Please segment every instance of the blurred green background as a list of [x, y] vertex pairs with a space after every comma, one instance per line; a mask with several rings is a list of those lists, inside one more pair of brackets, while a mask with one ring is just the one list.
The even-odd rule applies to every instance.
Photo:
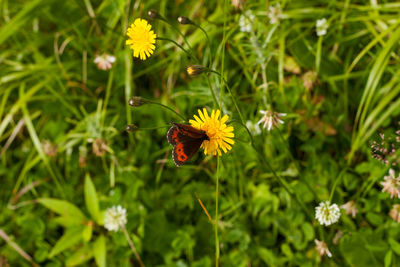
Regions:
[[[382, 142], [381, 134], [385, 134], [384, 145], [397, 148], [396, 132], [399, 128], [400, 83], [399, 78], [400, 3], [396, 1], [227, 1], [183, 1], [79, 0], [67, 1], [45, 0], [0, 0], [0, 266], [139, 266], [123, 232], [108, 232], [102, 225], [101, 212], [116, 204], [127, 209], [127, 231], [146, 266], [212, 266], [216, 264], [214, 226], [208, 219], [197, 198], [201, 200], [214, 221], [215, 217], [217, 158], [198, 153], [185, 166], [177, 168], [171, 158], [171, 147], [165, 138], [170, 123], [182, 121], [173, 113], [154, 103], [132, 108], [127, 101], [134, 95], [168, 106], [190, 120], [200, 107], [217, 108], [210, 91], [211, 86], [221, 104], [222, 113], [230, 116], [230, 124], [235, 127], [235, 146], [220, 158], [218, 230], [221, 266], [400, 266], [400, 228], [388, 213], [399, 200], [383, 192], [380, 183], [397, 157], [396, 150], [386, 165], [371, 157], [371, 141]], [[157, 40], [154, 54], [144, 61], [134, 58], [125, 43], [127, 27], [137, 18], [147, 18], [157, 36], [173, 40], [191, 52], [198, 62], [168, 40]], [[339, 206], [351, 200], [355, 201], [358, 212], [354, 219], [343, 211], [339, 222], [328, 227], [322, 227], [314, 217], [315, 206], [330, 199]], [[255, 124], [262, 118], [261, 109], [287, 113], [282, 124], [269, 131]], [[199, 63], [223, 74], [233, 95], [214, 72], [190, 78], [185, 67]], [[117, 59], [110, 70], [100, 70], [94, 62], [96, 56], [105, 53]], [[333, 257], [320, 256], [315, 249], [314, 238], [326, 242]], [[328, 27], [325, 35], [316, 35], [316, 20], [326, 18]], [[203, 28], [209, 38], [195, 25], [178, 25], [177, 16], [186, 16]], [[158, 11], [167, 21], [148, 19], [147, 12], [151, 9]], [[140, 128], [133, 132], [124, 131], [127, 124], [134, 124]], [[254, 147], [242, 123], [246, 124], [253, 135]], [[243, 116], [243, 123], [238, 113], [234, 99]], [[179, 32], [187, 39], [190, 49]]]

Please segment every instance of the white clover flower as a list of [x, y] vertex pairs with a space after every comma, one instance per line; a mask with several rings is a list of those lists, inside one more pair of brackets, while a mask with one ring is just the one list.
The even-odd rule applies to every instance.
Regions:
[[282, 16], [282, 11], [279, 3], [274, 6], [271, 6], [269, 7], [268, 16], [269, 19], [271, 24], [275, 24], [279, 22], [279, 21]]
[[255, 19], [255, 18], [254, 14], [249, 10], [246, 11], [246, 12], [239, 17], [239, 23], [240, 31], [243, 32], [251, 32], [253, 28], [253, 23]]
[[337, 222], [339, 220], [341, 213], [340, 215], [340, 210], [337, 204], [332, 204], [331, 206], [329, 201], [324, 201], [326, 202], [321, 202], [319, 206], [315, 208], [316, 211], [315, 216], [321, 225], [325, 225], [327, 226]]
[[257, 136], [255, 135], [260, 135], [261, 133], [262, 132], [260, 127], [259, 124], [255, 123], [251, 122], [253, 121], [248, 120], [246, 123], [246, 126], [252, 135]]
[[329, 26], [326, 19], [324, 18], [323, 18], [316, 21], [316, 32], [317, 36], [321, 36], [326, 35], [327, 31], [327, 30]]
[[333, 256], [332, 255], [328, 248], [326, 243], [324, 241], [320, 241], [316, 239], [313, 241], [315, 241], [316, 247], [315, 247], [318, 252], [320, 255], [321, 256], [325, 255], [325, 254], [329, 257]]
[[114, 56], [103, 53], [102, 55], [97, 55], [94, 61], [98, 68], [102, 70], [106, 70], [111, 69], [113, 64], [116, 60], [116, 59]]
[[107, 230], [112, 231], [117, 231], [127, 223], [127, 214], [126, 209], [123, 208], [119, 205], [107, 209], [104, 216], [104, 226]]
[[384, 182], [380, 182], [383, 187], [382, 192], [386, 192], [390, 194], [392, 199], [394, 195], [395, 196], [398, 198], [400, 198], [400, 177], [396, 177], [395, 173], [396, 172], [392, 169], [389, 170], [389, 175], [384, 177]]
[[280, 122], [281, 125], [282, 124], [285, 122], [282, 119], [281, 121], [281, 117], [286, 116], [286, 113], [279, 113], [269, 110], [260, 110], [260, 113], [264, 115], [261, 119], [257, 124], [264, 122], [264, 128], [266, 128], [269, 132], [272, 128], [272, 126], [278, 127]]

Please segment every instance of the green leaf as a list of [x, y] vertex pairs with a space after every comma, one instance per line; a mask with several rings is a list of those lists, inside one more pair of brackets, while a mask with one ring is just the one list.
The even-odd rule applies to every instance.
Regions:
[[69, 222], [70, 223], [76, 225], [80, 225], [88, 219], [85, 216], [81, 211], [81, 210], [74, 205], [69, 202], [62, 200], [55, 199], [49, 198], [41, 198], [37, 200], [37, 201], [44, 206], [49, 209], [65, 218], [68, 218]]
[[51, 258], [65, 250], [69, 248], [77, 243], [82, 240], [82, 227], [77, 226], [79, 227], [74, 227], [67, 229], [63, 236], [59, 239], [51, 251], [49, 255], [49, 258]]
[[388, 243], [389, 241], [390, 246], [394, 252], [398, 255], [400, 255], [400, 243], [399, 243], [395, 240], [393, 238], [389, 238]]
[[105, 267], [106, 265], [106, 240], [104, 236], [102, 235], [100, 235], [94, 243], [93, 246], [93, 252], [97, 266], [101, 267]]
[[90, 222], [87, 226], [86, 224], [82, 232], [82, 237], [85, 242], [89, 242], [91, 240], [93, 229], [92, 224], [91, 220]]
[[85, 200], [86, 206], [89, 212], [93, 218], [97, 223], [100, 223], [100, 218], [99, 205], [96, 190], [92, 181], [88, 173], [85, 177], [84, 192], [85, 196]]
[[76, 252], [66, 259], [66, 263], [65, 261], [66, 266], [75, 266], [80, 265], [84, 262], [92, 258], [93, 257], [93, 253], [91, 247], [92, 246], [84, 246], [76, 251]]
[[385, 267], [389, 267], [391, 266], [392, 258], [393, 253], [392, 250], [389, 250], [386, 254], [384, 260], [384, 265]]
[[257, 250], [257, 252], [260, 257], [263, 261], [265, 263], [269, 266], [275, 266], [276, 264], [274, 254], [269, 250], [265, 248], [259, 247]]

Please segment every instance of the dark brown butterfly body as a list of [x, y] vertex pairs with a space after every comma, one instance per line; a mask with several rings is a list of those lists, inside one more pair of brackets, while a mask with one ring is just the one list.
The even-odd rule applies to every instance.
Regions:
[[173, 152], [172, 157], [176, 166], [180, 166], [187, 162], [193, 155], [197, 152], [204, 140], [209, 140], [209, 138], [205, 132], [188, 125], [176, 123], [173, 123], [173, 126], [169, 130], [167, 134], [167, 138], [169, 143], [173, 146]]

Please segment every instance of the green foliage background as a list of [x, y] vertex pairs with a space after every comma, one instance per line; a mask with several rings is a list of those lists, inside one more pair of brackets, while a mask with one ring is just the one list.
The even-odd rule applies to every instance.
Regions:
[[[180, 121], [179, 117], [159, 105], [149, 104], [134, 108], [128, 105], [129, 97], [138, 96], [169, 106], [189, 119], [203, 106], [210, 110], [217, 107], [210, 93], [211, 85], [235, 129], [235, 144], [230, 152], [221, 156], [219, 187], [219, 240], [220, 266], [400, 266], [400, 227], [387, 213], [398, 200], [381, 191], [380, 183], [390, 168], [371, 158], [369, 143], [379, 133], [394, 134], [398, 127], [400, 81], [399, 76], [400, 3], [393, 1], [249, 1], [237, 10], [229, 1], [170, 1], [90, 0], [62, 1], [48, 0], [16, 1], [0, 0], [0, 142], [1, 146], [0, 177], [0, 228], [11, 240], [0, 239], [0, 257], [12, 266], [32, 266], [11, 245], [14, 241], [40, 266], [139, 266], [122, 231], [109, 233], [102, 225], [102, 212], [115, 204], [127, 208], [128, 218], [126, 228], [146, 266], [215, 266], [214, 224], [210, 223], [198, 201], [198, 196], [215, 220], [217, 158], [198, 153], [186, 166], [176, 168], [171, 158], [171, 148], [165, 137], [169, 123]], [[156, 10], [185, 35], [199, 61], [195, 62], [170, 41], [157, 40], [155, 54], [145, 61], [135, 60], [125, 43], [125, 30], [135, 18], [146, 18], [148, 9]], [[234, 97], [246, 121], [256, 123], [261, 117], [259, 110], [271, 109], [287, 114], [284, 125], [255, 135], [253, 148], [233, 102]], [[330, 199], [332, 193], [332, 202], [341, 205], [354, 199], [359, 212], [354, 219], [343, 211], [339, 222], [324, 228], [314, 219], [314, 209], [319, 203]], [[157, 36], [171, 39], [188, 48], [174, 27], [160, 20], [149, 20]], [[186, 74], [185, 67], [195, 63], [210, 67], [224, 75], [232, 92], [233, 99], [219, 76], [211, 73], [192, 78]], [[96, 55], [104, 52], [117, 56], [112, 70], [100, 71], [93, 62]], [[178, 25], [176, 18], [183, 14], [204, 28], [210, 39], [211, 54], [204, 33], [192, 25]], [[282, 15], [278, 24], [269, 24], [268, 9], [278, 3], [282, 7]], [[240, 32], [239, 16], [249, 16], [248, 9], [254, 14], [251, 32]], [[334, 257], [320, 257], [315, 249], [314, 239], [325, 241]], [[315, 21], [325, 17], [329, 24], [327, 35], [318, 38], [315, 32]], [[100, 137], [108, 147], [104, 156], [97, 156], [92, 152], [93, 141]], [[318, 80], [308, 90], [301, 79], [307, 71], [315, 71]], [[58, 146], [56, 155], [50, 156], [45, 140]], [[125, 126], [134, 123], [140, 129], [127, 134]], [[343, 237], [336, 244], [332, 241], [339, 230]], [[284, 183], [278, 181], [272, 170]]]

